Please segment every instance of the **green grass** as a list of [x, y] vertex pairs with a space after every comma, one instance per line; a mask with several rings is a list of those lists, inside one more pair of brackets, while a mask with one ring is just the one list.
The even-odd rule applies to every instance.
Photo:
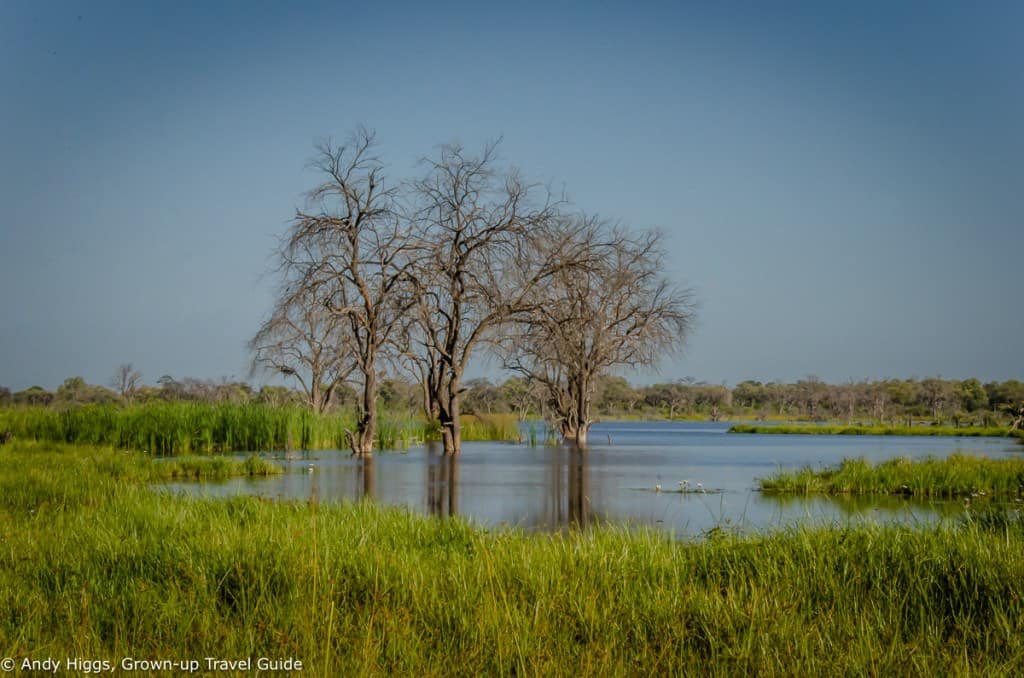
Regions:
[[150, 470], [150, 474], [154, 480], [161, 479], [185, 479], [214, 480], [240, 476], [263, 477], [284, 473], [281, 467], [256, 455], [251, 455], [242, 461], [226, 457], [200, 458], [179, 457], [153, 466]]
[[[182, 479], [195, 480], [221, 480], [233, 477], [264, 477], [284, 473], [284, 468], [253, 453], [242, 460], [230, 457], [195, 457], [186, 455], [168, 459], [158, 459], [132, 452], [116, 451], [58, 443], [43, 443], [18, 441], [6, 447], [0, 447], [0, 460], [9, 465], [22, 458], [38, 460], [43, 456], [47, 457], [47, 464], [61, 464], [68, 460], [75, 460], [72, 469], [75, 473], [84, 473], [86, 478], [97, 476], [134, 484], [142, 484]], [[97, 467], [93, 472], [79, 468], [85, 459], [96, 461]], [[26, 468], [25, 473], [31, 473], [34, 469]]]
[[460, 422], [462, 430], [462, 440], [467, 441], [518, 441], [521, 437], [517, 418], [514, 414], [502, 413], [500, 414], [489, 414], [463, 415]]
[[410, 414], [382, 413], [378, 419], [375, 447], [379, 450], [406, 449], [413, 445], [421, 444], [429, 438], [429, 432], [423, 421]]
[[955, 454], [945, 458], [929, 458], [917, 460], [898, 458], [874, 465], [863, 459], [846, 459], [837, 466], [823, 469], [804, 468], [794, 471], [780, 471], [774, 475], [760, 480], [761, 489], [765, 492], [795, 494], [847, 494], [858, 495], [873, 494], [900, 495], [927, 498], [957, 498], [961, 497], [1015, 500], [1024, 496], [1024, 459], [991, 459], [966, 455]]
[[956, 528], [859, 527], [839, 530], [795, 529], [766, 536], [723, 536], [701, 542], [678, 542], [654, 532], [604, 528], [553, 536], [476, 529], [459, 520], [437, 520], [365, 502], [334, 506], [240, 498], [225, 501], [188, 499], [148, 488], [155, 460], [103, 449], [16, 444], [0, 448], [0, 656], [20, 658], [86, 657], [117, 662], [122, 658], [295, 657], [314, 675], [622, 675], [645, 674], [880, 675], [1019, 674], [1024, 668], [1023, 533], [1017, 522], [981, 521]]
[[[265, 451], [289, 449], [347, 449], [345, 430], [355, 428], [351, 412], [321, 415], [299, 406], [277, 407], [259, 404], [180, 402], [152, 402], [130, 406], [108, 405], [86, 405], [61, 409], [44, 407], [0, 407], [0, 434], [8, 430], [19, 440], [110, 446], [164, 455], [237, 451]], [[377, 449], [402, 449], [434, 436], [436, 432], [421, 419], [410, 413], [381, 412], [377, 434]], [[512, 415], [494, 415], [476, 420], [469, 416], [463, 440], [518, 440], [518, 430]]]
[[1011, 432], [1004, 428], [920, 426], [910, 427], [869, 426], [834, 424], [819, 425], [811, 424], [777, 425], [734, 425], [729, 429], [729, 433], [766, 434], [802, 434], [825, 435], [877, 435], [900, 436], [950, 436], [973, 437], [1024, 437], [1024, 433], [1017, 431]]
[[275, 407], [258, 404], [212, 404], [193, 402], [153, 402], [133, 406], [89, 405], [60, 409], [40, 407], [17, 407], [0, 409], [0, 430], [10, 430], [16, 439], [92, 445], [107, 445], [127, 449], [142, 450], [159, 455], [237, 451], [263, 451], [284, 449], [288, 447], [310, 449], [340, 448], [344, 446], [344, 430], [352, 424], [346, 416], [322, 416], [297, 406]]

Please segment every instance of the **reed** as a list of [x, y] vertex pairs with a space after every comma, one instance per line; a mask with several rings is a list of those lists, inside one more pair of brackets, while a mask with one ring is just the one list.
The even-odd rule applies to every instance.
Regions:
[[228, 457], [198, 458], [180, 457], [152, 466], [149, 470], [152, 480], [175, 479], [204, 480], [219, 480], [232, 477], [245, 476], [254, 477], [276, 475], [285, 472], [281, 467], [254, 454], [241, 461]]
[[153, 402], [125, 407], [114, 405], [88, 405], [59, 409], [39, 407], [17, 407], [0, 409], [0, 429], [10, 430], [16, 439], [94, 445], [104, 445], [146, 451], [158, 455], [236, 451], [260, 451], [284, 449], [289, 442], [314, 449], [335, 447], [346, 422], [342, 416], [319, 416], [297, 406], [274, 407], [258, 404], [213, 404], [193, 402]]
[[495, 414], [487, 414], [465, 415], [461, 418], [462, 436], [463, 441], [518, 441], [522, 439], [517, 416], [510, 413], [499, 413]]
[[[44, 407], [0, 407], [0, 433], [8, 431], [21, 440], [108, 446], [145, 451], [157, 455], [298, 449], [346, 449], [345, 431], [354, 428], [354, 418], [350, 411], [321, 415], [299, 406], [274, 406], [250, 403], [246, 404], [157, 401], [129, 406], [108, 405], [85, 405], [60, 409]], [[378, 449], [401, 449], [439, 437], [436, 428], [428, 425], [421, 418], [407, 412], [381, 412], [376, 440]], [[488, 415], [479, 417], [465, 416], [463, 431], [464, 440], [518, 440], [519, 434], [514, 415]]]
[[1001, 500], [1012, 500], [1024, 497], [1024, 459], [992, 459], [960, 454], [954, 454], [946, 458], [929, 458], [917, 460], [898, 458], [875, 464], [863, 459], [846, 459], [837, 466], [821, 469], [806, 467], [793, 471], [781, 471], [759, 481], [762, 491], [774, 493], [803, 494], [881, 494], [936, 498], [983, 498]]
[[188, 499], [148, 488], [153, 459], [103, 449], [17, 444], [0, 448], [0, 652], [13, 658], [85, 657], [117, 663], [124, 657], [246, 657], [295, 658], [313, 675], [617, 675], [642, 674], [883, 675], [1018, 675], [1024, 667], [1024, 567], [1022, 530], [994, 521], [921, 529], [861, 526], [838, 530], [800, 529], [743, 537], [726, 534], [700, 542], [679, 542], [659, 533], [606, 528], [549, 536], [477, 529], [458, 519], [437, 520], [364, 502], [335, 506], [238, 498], [224, 501]]
[[378, 420], [376, 445], [378, 449], [406, 449], [413, 445], [421, 444], [428, 439], [428, 427], [424, 424], [423, 420], [408, 413], [384, 413]]

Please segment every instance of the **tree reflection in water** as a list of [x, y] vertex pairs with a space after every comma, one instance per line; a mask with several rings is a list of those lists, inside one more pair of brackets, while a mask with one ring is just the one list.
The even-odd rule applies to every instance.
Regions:
[[584, 527], [592, 523], [595, 515], [591, 505], [589, 459], [585, 448], [570, 444], [553, 448], [550, 455], [548, 486], [548, 502], [543, 520], [547, 527], [554, 529], [562, 527]]
[[431, 441], [427, 443], [426, 472], [426, 495], [427, 511], [429, 515], [441, 517], [450, 517], [458, 514], [458, 501], [459, 455], [445, 455], [442, 445], [439, 441]]
[[357, 475], [357, 483], [355, 495], [358, 500], [373, 500], [376, 495], [376, 469], [374, 457], [364, 457], [359, 459], [359, 472]]

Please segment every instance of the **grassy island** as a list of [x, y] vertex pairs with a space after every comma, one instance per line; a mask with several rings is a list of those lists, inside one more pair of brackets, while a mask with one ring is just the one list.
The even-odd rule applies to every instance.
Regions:
[[800, 494], [880, 494], [935, 498], [985, 498], [999, 500], [1016, 500], [1024, 498], [1024, 459], [991, 459], [966, 455], [954, 454], [947, 458], [929, 458], [918, 460], [898, 458], [874, 465], [863, 459], [847, 459], [835, 467], [820, 469], [806, 467], [793, 471], [781, 471], [760, 481], [761, 489], [766, 492]]

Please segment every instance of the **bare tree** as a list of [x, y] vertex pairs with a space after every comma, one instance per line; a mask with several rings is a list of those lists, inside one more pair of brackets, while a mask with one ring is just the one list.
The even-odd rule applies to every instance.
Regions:
[[321, 289], [295, 284], [282, 290], [272, 314], [262, 325], [248, 345], [253, 355], [252, 370], [265, 370], [295, 379], [300, 385], [310, 406], [315, 412], [322, 413], [330, 406], [334, 392], [354, 370], [349, 357], [344, 351], [345, 338], [341, 319], [328, 310], [325, 299], [317, 296]]
[[335, 146], [328, 142], [319, 145], [312, 165], [325, 179], [307, 195], [308, 209], [297, 212], [285, 244], [283, 255], [288, 267], [297, 274], [299, 288], [323, 299], [327, 311], [342, 322], [348, 356], [354, 369], [352, 374], [360, 389], [355, 430], [347, 433], [353, 456], [371, 457], [377, 426], [377, 399], [383, 355], [405, 309], [400, 284], [404, 278], [411, 240], [397, 209], [397, 190], [386, 182], [381, 161], [373, 154], [374, 134], [361, 128], [345, 146]]
[[722, 416], [722, 410], [732, 405], [732, 394], [730, 390], [723, 385], [713, 385], [704, 383], [700, 383], [693, 387], [695, 394], [695, 402], [698, 407], [705, 411], [708, 417], [712, 421], [719, 421]]
[[950, 410], [956, 409], [959, 405], [959, 397], [952, 383], [938, 378], [927, 378], [921, 382], [921, 389], [923, 397], [931, 412], [932, 418], [935, 423], [941, 423]]
[[142, 376], [140, 372], [135, 370], [132, 363], [126, 363], [118, 366], [114, 376], [110, 383], [111, 388], [120, 394], [123, 399], [127, 402], [131, 402], [141, 382]]
[[867, 395], [872, 416], [876, 425], [879, 425], [887, 419], [887, 413], [891, 403], [891, 396], [888, 390], [885, 382], [873, 382], [867, 386]]
[[822, 403], [826, 400], [828, 393], [828, 386], [815, 375], [808, 375], [807, 377], [799, 381], [794, 385], [799, 401], [802, 405], [806, 414], [812, 419], [819, 420], [822, 416]]
[[1014, 418], [1011, 423], [1009, 431], [1024, 430], [1024, 405], [1020, 405], [1017, 409], [1015, 413], [1011, 410], [1014, 415]]
[[416, 310], [412, 322], [406, 325], [404, 359], [423, 384], [425, 413], [440, 425], [445, 455], [456, 455], [461, 450], [461, 400], [463, 373], [477, 347], [514, 316], [525, 311], [528, 298], [536, 287], [561, 266], [566, 255], [555, 246], [546, 250], [541, 258], [535, 243], [547, 235], [558, 208], [547, 191], [540, 202], [532, 200], [539, 187], [525, 184], [514, 169], [503, 173], [496, 168], [495, 144], [490, 144], [477, 157], [468, 156], [459, 145], [443, 146], [437, 159], [426, 161], [428, 174], [414, 186], [418, 201], [415, 214], [419, 252], [409, 279]]
[[[654, 364], [668, 352], [681, 347], [692, 326], [694, 311], [691, 291], [673, 286], [662, 274], [664, 255], [657, 233], [634, 234], [590, 218], [563, 224], [581, 249], [591, 254], [576, 258], [577, 264], [560, 270], [530, 292], [530, 313], [506, 339], [505, 366], [546, 387], [549, 411], [564, 439], [584, 447], [592, 421], [591, 406], [598, 379], [612, 369]], [[564, 247], [556, 238], [549, 246]]]
[[543, 388], [527, 379], [520, 377], [510, 377], [501, 386], [503, 397], [516, 414], [518, 421], [525, 421], [531, 410], [539, 411], [543, 403], [544, 393]]

